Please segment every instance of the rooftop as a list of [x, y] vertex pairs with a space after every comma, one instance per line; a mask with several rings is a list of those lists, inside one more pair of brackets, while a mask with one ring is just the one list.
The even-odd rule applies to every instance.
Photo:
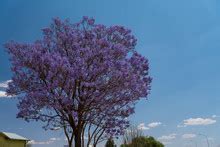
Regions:
[[14, 140], [30, 140], [26, 138], [21, 136], [14, 133], [4, 132], [0, 132], [0, 134], [2, 134], [6, 136], [8, 138]]

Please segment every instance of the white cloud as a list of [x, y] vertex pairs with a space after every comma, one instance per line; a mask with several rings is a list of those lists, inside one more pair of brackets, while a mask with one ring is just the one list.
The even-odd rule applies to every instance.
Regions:
[[59, 138], [51, 138], [48, 140], [55, 141], [59, 141], [61, 139]]
[[149, 129], [157, 127], [161, 125], [163, 123], [159, 122], [151, 122], [153, 123], [149, 123], [146, 127], [145, 123], [141, 123], [138, 125], [138, 129], [143, 130], [149, 130]]
[[145, 123], [141, 123], [138, 125], [138, 129], [143, 130], [149, 130], [150, 128], [145, 126]]
[[40, 144], [38, 145], [46, 144], [50, 144], [54, 142], [52, 141], [43, 141], [41, 142], [35, 141], [34, 140], [29, 143], [31, 144]]
[[175, 139], [177, 134], [173, 133], [171, 134], [162, 136], [158, 138], [158, 140], [167, 141], [174, 140]]
[[196, 134], [183, 134], [182, 137], [184, 139], [191, 139], [196, 137]]
[[54, 142], [49, 140], [50, 141], [38, 141], [32, 140], [28, 143], [30, 144], [34, 144], [41, 145], [50, 144]]
[[30, 144], [34, 144], [41, 145], [51, 144], [55, 142], [55, 141], [59, 141], [61, 139], [59, 138], [50, 138], [49, 140], [45, 141], [38, 141], [32, 140], [28, 143]]
[[7, 88], [8, 87], [8, 83], [12, 81], [13, 80], [6, 80], [8, 81], [0, 82], [0, 88]]
[[[84, 136], [84, 140], [88, 140], [88, 134], [87, 134], [85, 135]], [[64, 141], [68, 141], [68, 139], [66, 138], [64, 138]]]
[[209, 118], [191, 118], [184, 120], [184, 124], [185, 126], [189, 126], [204, 125], [210, 125], [216, 123], [216, 120]]
[[8, 96], [5, 91], [0, 91], [0, 98], [5, 98], [14, 97], [12, 96]]
[[215, 115], [212, 115], [212, 118], [217, 118], [219, 116]]
[[5, 89], [8, 87], [8, 83], [12, 81], [13, 80], [6, 80], [8, 81], [0, 82], [0, 98], [3, 98], [10, 97], [12, 96], [7, 96], [6, 91], [5, 93]]
[[151, 122], [153, 123], [149, 123], [148, 126], [150, 128], [154, 128], [159, 126], [163, 123], [159, 122]]
[[4, 91], [0, 91], [0, 98], [3, 97], [7, 97], [6, 92]]

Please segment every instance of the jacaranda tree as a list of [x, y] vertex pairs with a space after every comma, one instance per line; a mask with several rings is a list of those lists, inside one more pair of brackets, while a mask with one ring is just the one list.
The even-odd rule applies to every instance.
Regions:
[[[73, 144], [77, 147], [92, 144], [96, 146], [102, 139], [121, 135], [129, 124], [127, 117], [134, 113], [134, 107], [136, 102], [141, 98], [145, 98], [149, 94], [151, 79], [148, 74], [148, 60], [135, 51], [136, 41], [135, 37], [131, 33], [131, 31], [121, 26], [114, 26], [108, 27], [99, 24], [95, 24], [94, 20], [84, 16], [80, 23], [71, 24], [68, 20], [62, 21], [58, 18], [54, 19], [50, 27], [43, 29], [43, 38], [33, 43], [17, 43], [13, 41], [9, 42], [5, 46], [10, 56], [10, 60], [12, 64], [12, 68], [13, 75], [12, 80], [7, 91], [8, 95], [16, 95], [19, 97], [18, 112], [17, 117], [29, 121], [33, 120], [45, 122], [44, 129], [63, 129], [68, 141], [69, 147]], [[84, 143], [84, 135], [89, 139]]]

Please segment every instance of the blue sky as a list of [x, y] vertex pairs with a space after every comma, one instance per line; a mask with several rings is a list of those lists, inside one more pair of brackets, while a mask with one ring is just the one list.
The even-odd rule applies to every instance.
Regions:
[[[0, 91], [4, 90], [4, 82], [11, 79], [10, 63], [2, 45], [9, 40], [15, 40], [19, 42], [31, 42], [41, 37], [41, 29], [49, 25], [52, 17], [68, 18], [73, 22], [79, 21], [83, 15], [90, 16], [95, 18], [97, 23], [101, 23], [107, 25], [119, 24], [130, 28], [138, 39], [137, 51], [148, 58], [150, 62], [150, 73], [153, 78], [152, 89], [151, 93], [147, 100], [143, 100], [139, 102], [136, 108], [136, 114], [129, 118], [136, 124], [143, 129], [146, 135], [152, 135], [166, 144], [167, 147], [186, 147], [195, 146], [195, 142], [200, 147], [206, 147], [205, 137], [197, 134], [201, 133], [207, 135], [210, 143], [213, 147], [217, 147], [220, 143], [219, 131], [220, 129], [220, 94], [219, 90], [220, 86], [220, 70], [219, 66], [220, 46], [220, 1], [214, 0], [127, 0], [41, 0], [34, 1], [25, 0], [1, 0], [0, 5], [0, 84]], [[34, 140], [36, 144], [34, 147], [61, 147], [64, 143], [64, 134], [60, 131], [52, 132], [43, 130], [40, 123], [27, 123], [21, 120], [16, 119], [17, 110], [16, 105], [17, 101], [3, 96], [5, 94], [1, 92], [0, 93], [0, 131], [14, 132]]]

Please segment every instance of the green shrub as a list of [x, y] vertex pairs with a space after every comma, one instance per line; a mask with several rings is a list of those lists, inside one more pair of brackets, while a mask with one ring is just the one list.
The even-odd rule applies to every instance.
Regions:
[[113, 139], [111, 139], [111, 138], [107, 140], [105, 147], [116, 147], [116, 146]]
[[158, 141], [156, 140], [152, 137], [150, 136], [148, 137], [142, 136], [138, 137], [137, 137], [133, 139], [132, 138], [132, 142], [128, 144], [122, 144], [121, 147], [164, 147], [164, 145]]

